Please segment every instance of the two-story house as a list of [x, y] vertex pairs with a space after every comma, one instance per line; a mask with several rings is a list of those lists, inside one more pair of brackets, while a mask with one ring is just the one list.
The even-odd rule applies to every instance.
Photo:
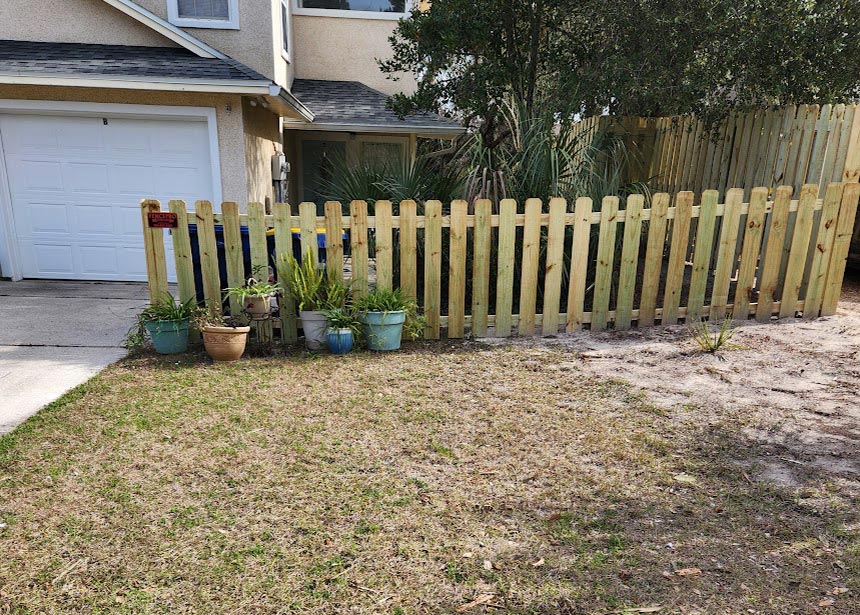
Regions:
[[[411, 156], [419, 137], [453, 137], [461, 130], [455, 122], [428, 113], [400, 119], [385, 108], [386, 95], [415, 87], [409, 75], [396, 82], [385, 79], [375, 60], [390, 55], [388, 36], [410, 7], [410, 0], [39, 0], [3, 0], [0, 4], [0, 271], [4, 277], [109, 280], [143, 280], [145, 273], [138, 202], [142, 198], [174, 199], [248, 202], [287, 198], [294, 202], [317, 199], [316, 186], [323, 160], [336, 154], [351, 159]], [[290, 168], [287, 179], [277, 176], [272, 156], [282, 153]]]

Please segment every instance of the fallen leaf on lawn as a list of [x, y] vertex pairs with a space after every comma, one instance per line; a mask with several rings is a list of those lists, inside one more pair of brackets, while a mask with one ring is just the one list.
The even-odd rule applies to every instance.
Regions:
[[673, 477], [675, 481], [687, 484], [694, 485], [698, 483], [696, 478], [685, 473], [680, 473]]
[[831, 593], [834, 595], [839, 595], [848, 592], [848, 588], [844, 587], [834, 587]]
[[464, 612], [470, 609], [480, 605], [489, 603], [493, 598], [495, 594], [481, 594], [472, 601], [461, 606], [456, 609], [457, 612]]
[[697, 576], [702, 574], [701, 569], [693, 567], [694, 568], [685, 568], [674, 571], [677, 576]]
[[539, 567], [545, 564], [545, 562], [544, 558], [540, 558], [540, 559], [532, 563], [532, 567]]
[[486, 570], [492, 570], [493, 566], [492, 562], [489, 560], [484, 560], [483, 563], [483, 568]]
[[822, 607], [826, 607], [831, 606], [835, 603], [835, 600], [831, 598], [827, 598], [819, 601], [818, 606]]
[[615, 614], [642, 613], [655, 613], [660, 611], [664, 608], [661, 606], [648, 606], [650, 607], [627, 608], [623, 609], [619, 611], [613, 611], [610, 613]]

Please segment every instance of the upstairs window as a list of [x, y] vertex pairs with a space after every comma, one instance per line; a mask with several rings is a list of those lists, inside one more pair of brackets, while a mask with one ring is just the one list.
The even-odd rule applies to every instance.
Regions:
[[370, 18], [383, 19], [399, 19], [405, 16], [411, 8], [411, 0], [296, 0], [296, 14], [325, 16]]
[[238, 0], [168, 0], [168, 16], [170, 23], [181, 27], [194, 28], [239, 29]]
[[282, 47], [282, 55], [286, 61], [290, 62], [290, 14], [288, 0], [281, 0], [281, 25]]

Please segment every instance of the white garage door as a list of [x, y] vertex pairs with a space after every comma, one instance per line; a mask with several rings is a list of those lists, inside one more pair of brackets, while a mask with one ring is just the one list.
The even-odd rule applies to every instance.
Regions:
[[146, 281], [139, 201], [144, 198], [157, 198], [166, 206], [168, 199], [184, 199], [191, 203], [197, 199], [212, 199], [213, 186], [208, 127], [205, 121], [110, 117], [27, 115], [0, 114], [0, 131], [11, 194], [14, 235], [17, 241], [24, 277], [90, 280]]

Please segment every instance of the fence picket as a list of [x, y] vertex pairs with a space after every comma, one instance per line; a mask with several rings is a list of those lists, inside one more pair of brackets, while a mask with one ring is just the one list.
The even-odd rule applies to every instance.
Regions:
[[296, 307], [294, 299], [290, 293], [287, 281], [290, 274], [287, 256], [293, 254], [292, 240], [291, 209], [290, 204], [281, 202], [273, 204], [273, 217], [276, 256], [275, 265], [277, 270], [279, 286], [281, 287], [280, 312], [282, 339], [284, 343], [295, 343], [297, 339]]
[[573, 333], [580, 330], [584, 322], [585, 299], [591, 229], [591, 218], [593, 206], [591, 198], [581, 197], [575, 202], [573, 239], [569, 275], [569, 291], [567, 305], [567, 317], [566, 332]]
[[387, 200], [380, 200], [375, 203], [375, 254], [376, 276], [376, 287], [380, 289], [391, 289], [393, 282], [393, 267], [392, 204]]
[[208, 201], [196, 201], [195, 206], [195, 214], [198, 233], [199, 248], [204, 297], [207, 308], [212, 314], [219, 314], [221, 310], [221, 287], [219, 274], [217, 249], [212, 204]]
[[791, 186], [780, 186], [776, 190], [768, 228], [768, 239], [760, 269], [759, 294], [756, 312], [756, 319], [761, 322], [768, 322], [771, 317], [779, 283], [779, 277], [784, 249], [786, 232], [791, 198], [793, 190]]
[[326, 268], [327, 274], [331, 279], [340, 280], [342, 281], [344, 276], [343, 265], [343, 233], [342, 206], [340, 202], [336, 201], [329, 201], [324, 204], [326, 239]]
[[316, 224], [316, 204], [311, 202], [301, 202], [299, 206], [299, 222], [300, 232], [301, 258], [305, 259], [310, 252], [315, 263], [319, 263], [319, 255]]
[[818, 184], [806, 184], [801, 188], [788, 259], [788, 264], [782, 290], [779, 316], [782, 318], [795, 316], [798, 300], [802, 286], [804, 271], [808, 253], [813, 226], [814, 214], [819, 188]]
[[619, 274], [616, 306], [615, 329], [620, 330], [627, 330], [631, 324], [632, 313], [640, 247], [642, 224], [642, 214], [644, 203], [643, 195], [636, 194], [628, 196], [626, 203], [623, 242]]
[[456, 200], [451, 203], [449, 246], [449, 274], [448, 297], [448, 338], [457, 339], [464, 337], [466, 287], [466, 266], [467, 234], [466, 220], [468, 208], [467, 202], [463, 200]]
[[602, 201], [597, 259], [595, 274], [594, 293], [591, 322], [591, 330], [604, 330], [607, 325], [616, 242], [619, 199], [615, 197], [607, 196]]
[[[245, 281], [245, 275], [242, 238], [240, 226], [239, 203], [225, 201], [222, 205], [222, 223], [224, 243], [227, 286], [231, 288], [241, 287]], [[229, 296], [229, 306], [231, 315], [239, 315], [242, 311], [243, 307], [235, 296]]]
[[498, 241], [495, 335], [499, 337], [507, 337], [511, 334], [515, 257], [516, 219], [517, 203], [512, 199], [505, 199], [500, 202]]
[[416, 203], [412, 200], [404, 200], [399, 204], [400, 220], [400, 285], [404, 293], [408, 298], [417, 299], [417, 234]]
[[719, 196], [718, 192], [714, 190], [707, 190], [702, 195], [694, 249], [693, 264], [688, 297], [686, 319], [688, 323], [694, 323], [702, 318], [702, 314], [711, 259], [712, 255], [716, 220], [716, 213]]
[[485, 199], [480, 199], [475, 202], [475, 211], [473, 237], [472, 303], [472, 324], [471, 329], [473, 337], [483, 337], [487, 335], [488, 321], [490, 271], [492, 233], [491, 223], [492, 201]]
[[737, 264], [735, 258], [738, 239], [744, 194], [742, 189], [732, 189], [728, 191], [722, 220], [712, 292], [710, 315], [710, 320], [721, 320], [726, 317], [731, 278]]
[[760, 255], [768, 192], [768, 188], [756, 188], [752, 191], [746, 223], [733, 305], [733, 319], [738, 320], [746, 320], [749, 315], [749, 310], [755, 291], [755, 277]]
[[425, 337], [432, 339], [440, 339], [441, 297], [441, 261], [442, 237], [441, 202], [433, 200], [425, 202], [425, 242], [424, 263], [425, 267], [424, 278], [424, 311], [426, 322]]
[[350, 239], [352, 274], [352, 286], [355, 296], [360, 297], [367, 294], [369, 287], [368, 238], [367, 202], [354, 199], [350, 204]]
[[177, 216], [177, 227], [172, 230], [172, 238], [176, 268], [179, 300], [183, 303], [196, 298], [196, 292], [194, 278], [194, 273], [187, 212], [185, 203], [181, 200], [170, 200], [169, 205], [169, 211]]
[[542, 335], [553, 335], [558, 334], [561, 292], [564, 243], [565, 237], [565, 216], [567, 208], [567, 201], [562, 198], [552, 198], [549, 204], [548, 232], [545, 267], [542, 330]]
[[672, 235], [666, 280], [661, 321], [663, 325], [677, 323], [689, 241], [694, 196], [692, 192], [682, 190], [675, 199], [676, 204], [672, 230]]
[[164, 231], [160, 228], [149, 228], [148, 213], [157, 213], [161, 211], [160, 203], [156, 200], [143, 200], [141, 204], [141, 210], [145, 257], [148, 274], [148, 288], [151, 302], [160, 301], [168, 291], [168, 287], [164, 240]]
[[540, 242], [542, 203], [540, 199], [528, 199], [525, 204], [525, 215], [521, 269], [520, 307], [519, 334], [530, 336], [534, 334], [536, 310], [537, 288], [540, 250]]
[[832, 183], [827, 186], [818, 227], [818, 232], [816, 237], [804, 304], [803, 317], [807, 319], [817, 318], [821, 310], [825, 288], [825, 284], [834, 242], [840, 206], [842, 199], [844, 184]]
[[669, 193], [658, 193], [653, 196], [651, 205], [648, 236], [647, 243], [638, 321], [638, 326], [650, 326], [654, 325], [657, 298], [660, 284], [666, 239], [668, 209], [670, 198]]
[[843, 280], [856, 217], [860, 198], [860, 184], [856, 183], [844, 184], [843, 195], [835, 231], [832, 250], [827, 270], [821, 310], [821, 316], [829, 316], [835, 314]]
[[[263, 204], [258, 202], [248, 203], [248, 232], [250, 249], [252, 272], [253, 277], [261, 281], [269, 280], [269, 267], [265, 215], [265, 208]], [[263, 320], [255, 323], [259, 343], [272, 341], [273, 333], [272, 320]]]

